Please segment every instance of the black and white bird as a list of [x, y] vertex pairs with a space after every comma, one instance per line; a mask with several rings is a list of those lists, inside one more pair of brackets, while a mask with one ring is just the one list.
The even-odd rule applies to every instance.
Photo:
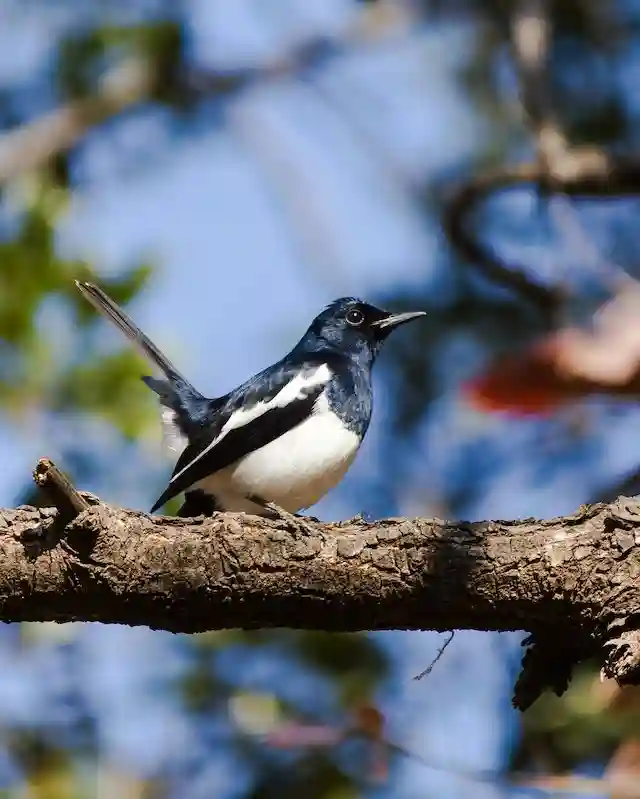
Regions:
[[113, 300], [94, 284], [76, 281], [77, 288], [99, 312], [116, 325], [138, 348], [151, 364], [160, 369], [164, 378], [146, 377], [141, 378], [160, 398], [166, 444], [180, 454], [168, 486], [151, 509], [152, 513], [178, 494], [186, 494], [179, 516], [209, 515], [215, 511], [240, 511], [260, 515], [271, 515], [275, 507], [291, 514], [311, 506], [339, 483], [354, 460], [369, 425], [372, 411], [371, 369], [385, 339], [398, 326], [424, 315], [424, 311], [392, 314], [354, 298], [341, 298], [331, 303], [313, 321], [301, 339], [285, 357], [221, 398], [206, 398], [191, 385]]

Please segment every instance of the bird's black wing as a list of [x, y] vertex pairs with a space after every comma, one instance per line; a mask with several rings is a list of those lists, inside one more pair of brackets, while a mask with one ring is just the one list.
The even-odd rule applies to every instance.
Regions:
[[318, 358], [317, 362], [283, 362], [264, 371], [228, 395], [224, 405], [210, 421], [207, 438], [200, 438], [190, 443], [179, 458], [168, 486], [151, 509], [151, 514], [172, 498], [207, 477], [276, 439], [302, 422], [312, 413], [314, 405], [329, 381], [331, 373], [326, 364]]

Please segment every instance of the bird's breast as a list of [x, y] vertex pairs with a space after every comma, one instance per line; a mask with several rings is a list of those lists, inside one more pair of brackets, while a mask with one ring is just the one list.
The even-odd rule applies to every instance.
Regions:
[[294, 512], [313, 505], [339, 482], [353, 462], [361, 441], [361, 437], [348, 428], [330, 408], [325, 398], [321, 395], [313, 413], [304, 421], [278, 438], [202, 481], [197, 486], [215, 495], [220, 505], [226, 510], [256, 512], [256, 506], [245, 499], [248, 494], [255, 494], [268, 501], [273, 502], [289, 512]]

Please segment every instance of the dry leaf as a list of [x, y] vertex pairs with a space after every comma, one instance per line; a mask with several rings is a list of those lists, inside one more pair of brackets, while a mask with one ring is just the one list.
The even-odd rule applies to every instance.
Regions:
[[640, 398], [640, 283], [634, 280], [627, 280], [614, 297], [603, 305], [594, 316], [591, 329], [567, 327], [550, 334], [524, 351], [498, 359], [485, 373], [470, 381], [462, 391], [475, 407], [491, 412], [503, 411], [518, 415], [545, 415], [553, 412], [562, 406], [594, 394], [605, 394], [621, 397]]

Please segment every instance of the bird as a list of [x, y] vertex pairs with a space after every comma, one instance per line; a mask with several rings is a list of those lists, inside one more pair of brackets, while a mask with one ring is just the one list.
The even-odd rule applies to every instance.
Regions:
[[168, 485], [150, 510], [152, 514], [183, 492], [185, 497], [177, 515], [182, 517], [209, 516], [216, 512], [242, 512], [255, 515], [288, 517], [315, 504], [342, 479], [353, 462], [369, 426], [373, 405], [371, 370], [385, 340], [397, 327], [425, 315], [424, 311], [390, 313], [354, 297], [337, 298], [315, 317], [303, 336], [285, 356], [222, 397], [208, 398], [199, 392], [103, 290], [91, 282], [74, 281], [81, 294], [128, 338], [162, 377], [143, 376], [142, 380], [159, 398], [166, 445], [179, 455]]

